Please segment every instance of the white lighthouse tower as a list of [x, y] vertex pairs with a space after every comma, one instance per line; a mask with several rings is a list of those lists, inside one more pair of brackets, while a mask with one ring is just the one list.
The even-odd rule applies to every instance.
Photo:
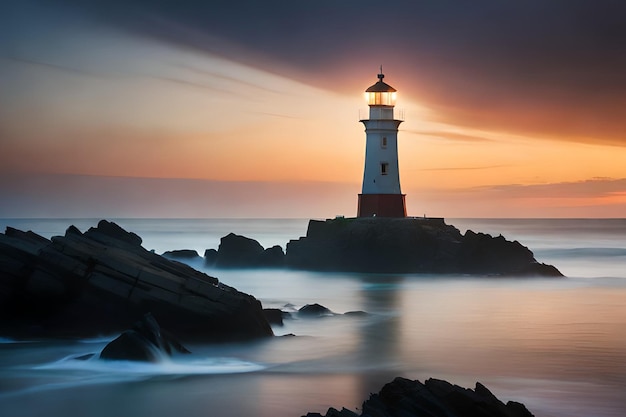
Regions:
[[365, 93], [369, 108], [369, 119], [359, 120], [365, 125], [366, 139], [366, 152], [362, 191], [358, 196], [358, 217], [406, 217], [405, 195], [401, 193], [399, 176], [397, 138], [399, 125], [403, 120], [394, 117], [394, 109], [396, 97], [396, 90], [383, 81], [382, 65], [378, 77], [379, 81], [367, 89]]

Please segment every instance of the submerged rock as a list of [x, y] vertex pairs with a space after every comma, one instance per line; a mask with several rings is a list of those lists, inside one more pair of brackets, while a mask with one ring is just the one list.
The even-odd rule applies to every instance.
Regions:
[[168, 357], [172, 355], [173, 351], [177, 351], [181, 353], [191, 353], [182, 344], [169, 335], [162, 331], [159, 325], [152, 315], [148, 313], [139, 321], [135, 323], [131, 329], [125, 331], [118, 337], [106, 345], [100, 354], [100, 359], [117, 360], [144, 361], [149, 362], [160, 362], [164, 357]]
[[[493, 395], [484, 385], [477, 383], [474, 390], [463, 388], [442, 380], [432, 379], [426, 380], [424, 384], [419, 382], [403, 378], [397, 378], [385, 385], [378, 394], [373, 394], [363, 403], [361, 415], [344, 408], [340, 411], [334, 408], [328, 410], [324, 417], [471, 417], [534, 417], [522, 403], [511, 401], [505, 404]], [[308, 413], [305, 417], [323, 417], [318, 413]]]
[[178, 250], [166, 251], [161, 255], [169, 259], [175, 259], [173, 260], [181, 259], [188, 260], [193, 259], [200, 258], [200, 256], [196, 250], [186, 249], [182, 249]]
[[330, 309], [317, 303], [312, 304], [308, 304], [302, 307], [298, 311], [298, 316], [314, 317], [329, 316], [334, 315], [334, 314]]
[[344, 316], [358, 317], [364, 317], [369, 316], [369, 313], [359, 310], [355, 310], [357, 311], [349, 311], [345, 313], [344, 312]]
[[123, 229], [114, 223], [103, 220], [83, 234], [72, 225], [63, 236], [57, 236], [49, 240], [30, 232], [22, 232], [8, 227], [6, 234], [0, 234], [0, 334], [22, 337], [87, 337], [116, 333], [128, 328], [146, 313], [151, 312], [165, 328], [173, 329], [180, 337], [209, 340], [238, 339], [273, 335], [258, 300], [182, 263], [169, 260], [143, 248], [140, 237]]
[[463, 236], [457, 228], [446, 224], [443, 219], [418, 218], [339, 218], [323, 221], [311, 220], [305, 237], [287, 243], [286, 263], [289, 267], [309, 270], [398, 273], [449, 273], [530, 276], [563, 276], [555, 267], [537, 262], [530, 250], [516, 241], [512, 242], [500, 236], [495, 238], [486, 234], [469, 231]]

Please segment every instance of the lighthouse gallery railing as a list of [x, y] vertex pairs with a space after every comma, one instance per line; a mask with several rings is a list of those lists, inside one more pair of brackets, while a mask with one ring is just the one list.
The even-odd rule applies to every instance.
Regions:
[[390, 109], [387, 107], [376, 108], [359, 109], [358, 115], [360, 120], [376, 119], [383, 120], [389, 120], [392, 113], [391, 119], [404, 121], [405, 112], [404, 109]]

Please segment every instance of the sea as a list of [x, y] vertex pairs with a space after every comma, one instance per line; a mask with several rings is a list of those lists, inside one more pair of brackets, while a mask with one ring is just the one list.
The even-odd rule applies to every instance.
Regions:
[[[260, 300], [264, 306], [294, 311], [306, 304], [319, 303], [338, 314], [317, 318], [294, 318], [272, 328], [277, 337], [240, 343], [188, 344], [192, 354], [175, 356], [157, 364], [76, 360], [76, 356], [99, 352], [116, 334], [85, 340], [15, 340], [0, 338], [0, 416], [7, 417], [127, 416], [174, 417], [302, 416], [309, 412], [325, 413], [329, 407], [359, 410], [363, 401], [397, 376], [423, 381], [433, 377], [472, 389], [479, 380], [501, 399], [522, 402], [537, 417], [614, 417], [626, 414], [626, 219], [445, 219], [463, 232], [469, 229], [518, 241], [532, 250], [539, 261], [555, 265], [567, 278], [525, 278], [466, 275], [327, 273], [277, 269], [215, 269], [205, 267], [200, 259], [189, 264]], [[195, 249], [202, 255], [205, 249], [218, 247], [220, 238], [231, 232], [257, 239], [264, 247], [281, 245], [305, 235], [308, 219], [109, 219], [142, 237], [144, 247], [160, 253], [176, 249]], [[70, 224], [84, 231], [96, 225], [99, 219], [0, 219], [0, 229], [10, 226], [47, 236], [62, 235]], [[357, 310], [368, 314], [343, 314]]]

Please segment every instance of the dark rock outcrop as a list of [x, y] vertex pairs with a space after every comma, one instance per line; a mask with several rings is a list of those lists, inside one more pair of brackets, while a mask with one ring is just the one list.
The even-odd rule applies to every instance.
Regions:
[[210, 266], [214, 266], [217, 260], [217, 257], [218, 253], [216, 249], [206, 249], [204, 253], [204, 259], [205, 265]]
[[266, 249], [257, 241], [253, 239], [232, 233], [221, 238], [215, 261], [215, 266], [225, 268], [275, 267], [284, 266], [284, 252], [280, 246], [276, 246]]
[[315, 317], [328, 316], [335, 315], [330, 309], [317, 303], [312, 304], [308, 304], [302, 307], [298, 311], [298, 315], [306, 317]]
[[164, 357], [168, 357], [172, 355], [173, 351], [177, 351], [181, 353], [191, 353], [183, 345], [171, 336], [162, 331], [159, 325], [152, 315], [148, 313], [139, 321], [135, 323], [131, 329], [125, 331], [115, 339], [107, 344], [99, 355], [100, 359], [117, 360], [144, 361], [147, 362], [160, 362]]
[[283, 250], [279, 245], [276, 245], [271, 247], [264, 250], [260, 255], [258, 262], [258, 267], [280, 267], [284, 266], [285, 262], [285, 254]]
[[[430, 379], [423, 384], [418, 381], [414, 381], [403, 378], [397, 378], [385, 385], [379, 393], [371, 395], [369, 399], [363, 403], [361, 415], [344, 408], [340, 411], [331, 407], [324, 417], [534, 417], [523, 404], [511, 401], [505, 404], [494, 396], [484, 385], [477, 383], [474, 390], [464, 388], [454, 385], [442, 380]], [[306, 417], [323, 417], [318, 413], [308, 413]]]
[[165, 328], [171, 329], [182, 338], [217, 340], [270, 336], [272, 332], [258, 300], [182, 263], [169, 260], [143, 248], [140, 237], [104, 220], [83, 234], [76, 227], [70, 226], [65, 235], [46, 239], [31, 232], [23, 232], [10, 228], [0, 235], [0, 334], [22, 337], [85, 337], [116, 333], [128, 328], [146, 313], [151, 312]]
[[532, 252], [517, 241], [511, 242], [500, 236], [495, 238], [486, 234], [469, 231], [463, 236], [455, 227], [445, 224], [444, 219], [414, 218], [339, 218], [323, 221], [310, 220], [306, 236], [287, 244], [286, 265], [293, 268], [326, 271], [378, 272], [397, 273], [449, 273], [530, 276], [563, 276], [555, 267], [539, 263], [535, 259]]
[[217, 254], [216, 266], [221, 267], [249, 267], [256, 266], [260, 257], [264, 250], [263, 246], [257, 241], [253, 239], [231, 233], [221, 238]]
[[289, 312], [285, 312], [277, 308], [267, 308], [263, 310], [265, 316], [267, 320], [270, 324], [282, 326], [285, 318], [291, 318], [291, 314]]

